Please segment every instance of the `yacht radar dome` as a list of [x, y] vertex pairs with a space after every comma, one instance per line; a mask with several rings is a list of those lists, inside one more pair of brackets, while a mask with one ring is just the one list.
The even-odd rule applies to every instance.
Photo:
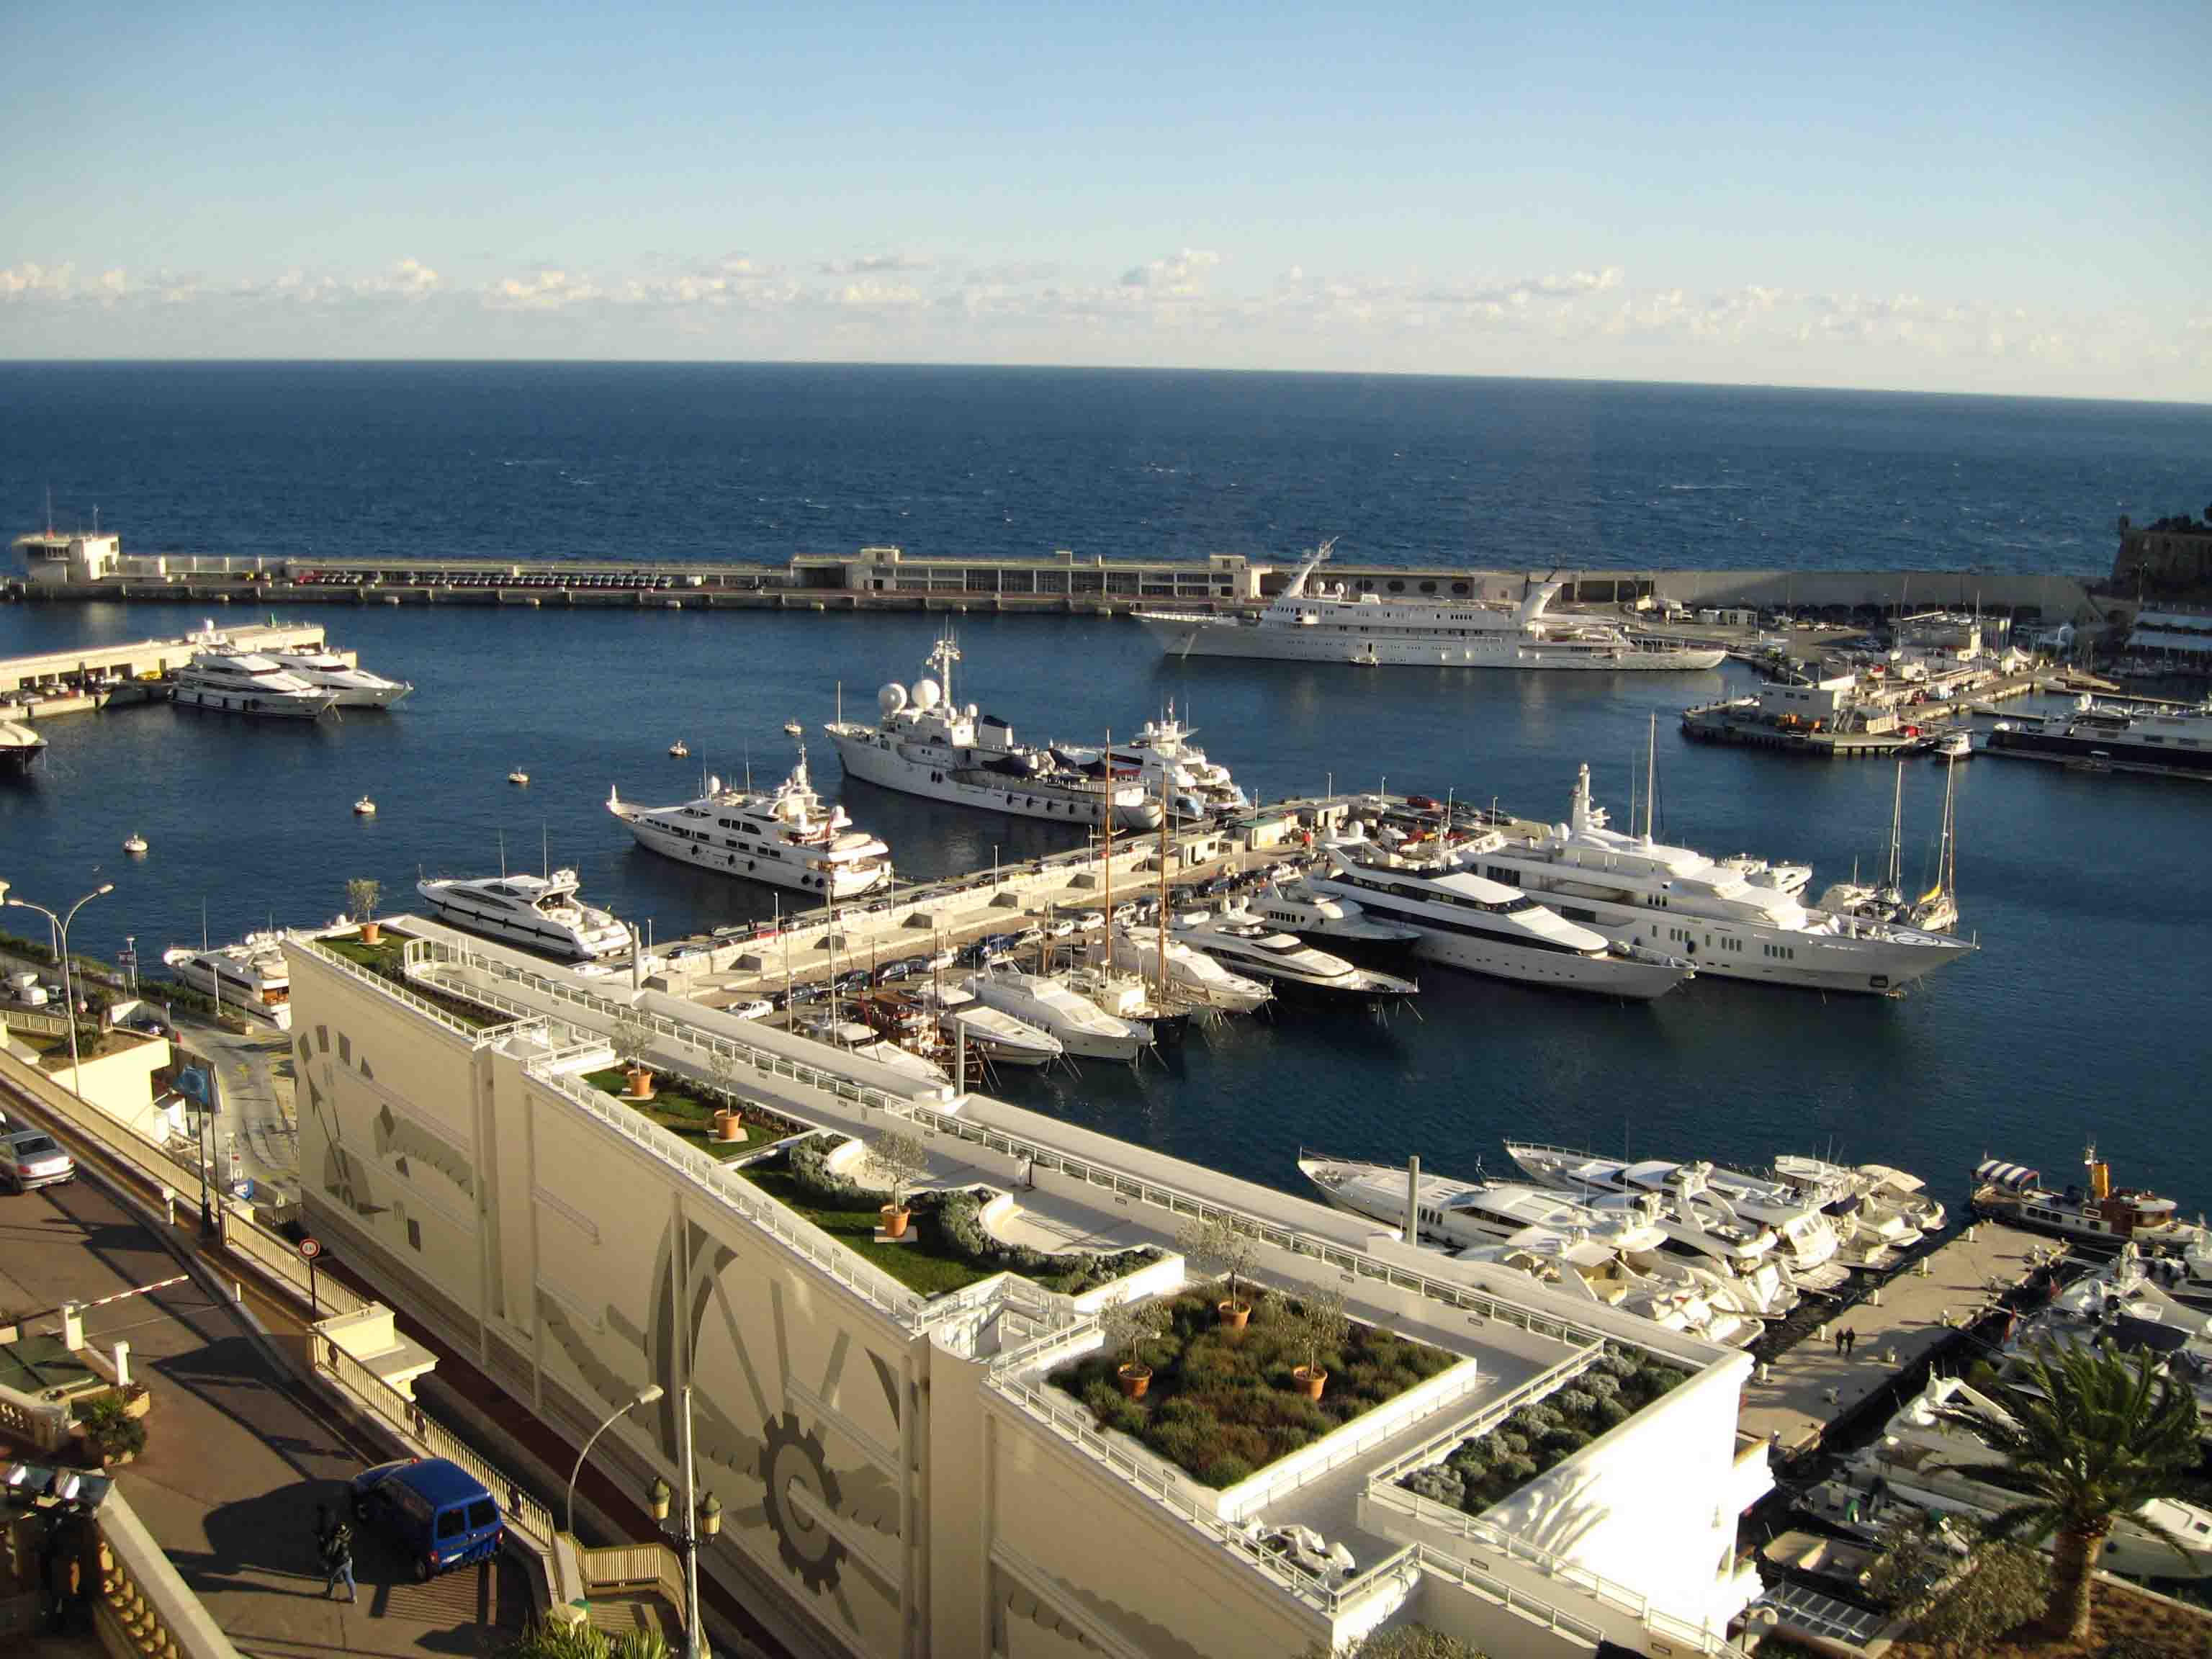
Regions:
[[940, 688], [935, 680], [926, 678], [916, 682], [912, 690], [912, 702], [916, 710], [926, 713], [938, 705], [941, 696]]
[[878, 690], [878, 701], [880, 714], [885, 717], [892, 716], [902, 711], [908, 702], [908, 692], [902, 684], [893, 682], [885, 684]]

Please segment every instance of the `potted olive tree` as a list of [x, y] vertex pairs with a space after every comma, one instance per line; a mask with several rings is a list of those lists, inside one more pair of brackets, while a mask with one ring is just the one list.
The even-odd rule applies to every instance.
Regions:
[[726, 1143], [740, 1142], [745, 1138], [738, 1085], [746, 1067], [735, 1049], [715, 1048], [710, 1051], [709, 1066], [717, 1091], [722, 1096], [722, 1103], [713, 1114], [716, 1141]]
[[654, 1074], [648, 1057], [650, 1046], [656, 1034], [653, 1024], [642, 1011], [634, 1008], [626, 1009], [616, 1020], [611, 1038], [626, 1070], [627, 1097], [640, 1102], [652, 1099], [654, 1093]]
[[902, 1130], [887, 1130], [868, 1143], [865, 1160], [890, 1184], [891, 1200], [881, 1207], [882, 1225], [885, 1236], [895, 1239], [905, 1237], [911, 1213], [903, 1201], [906, 1188], [927, 1170], [928, 1152], [918, 1138]]
[[373, 878], [356, 877], [346, 883], [346, 892], [349, 913], [359, 925], [362, 942], [374, 946], [380, 940], [380, 923], [375, 920], [375, 911], [380, 895], [380, 884]]
[[1349, 1328], [1343, 1295], [1333, 1290], [1309, 1291], [1294, 1307], [1282, 1310], [1279, 1314], [1290, 1341], [1307, 1356], [1304, 1363], [1293, 1368], [1292, 1376], [1297, 1388], [1313, 1401], [1322, 1399], [1329, 1375], [1321, 1364], [1323, 1353], [1332, 1353], [1343, 1343]]
[[1111, 1305], [1101, 1314], [1101, 1328], [1109, 1347], [1122, 1352], [1127, 1357], [1117, 1369], [1117, 1382], [1124, 1396], [1133, 1400], [1144, 1398], [1153, 1372], [1142, 1358], [1142, 1345], [1157, 1340], [1165, 1334], [1170, 1321], [1170, 1310], [1163, 1303], [1122, 1303]]
[[1188, 1223], [1177, 1236], [1177, 1250], [1202, 1270], [1224, 1276], [1228, 1295], [1217, 1307], [1221, 1323], [1231, 1330], [1242, 1331], [1246, 1326], [1252, 1310], [1249, 1302], [1239, 1298], [1239, 1280], [1249, 1279], [1256, 1256], [1257, 1240], [1222, 1215]]

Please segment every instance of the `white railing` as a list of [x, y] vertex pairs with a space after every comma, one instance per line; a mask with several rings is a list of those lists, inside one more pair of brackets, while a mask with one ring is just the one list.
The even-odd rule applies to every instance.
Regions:
[[99, 1540], [99, 1601], [94, 1611], [103, 1647], [107, 1652], [178, 1656], [178, 1659], [239, 1659], [238, 1651], [118, 1490], [109, 1491], [93, 1516]]
[[1572, 1353], [1492, 1400], [1486, 1401], [1475, 1413], [1452, 1424], [1396, 1457], [1370, 1475], [1370, 1482], [1395, 1483], [1401, 1476], [1433, 1462], [1462, 1441], [1485, 1435], [1521, 1407], [1533, 1403], [1554, 1392], [1592, 1365], [1602, 1350], [1595, 1345]]
[[[483, 1028], [465, 1021], [395, 981], [360, 967], [312, 934], [295, 931], [287, 933], [288, 940], [312, 951], [320, 961], [408, 1006], [449, 1030], [473, 1042]], [[406, 948], [409, 954], [417, 941], [409, 941]]]
[[182, 1194], [197, 1191], [201, 1172], [162, 1146], [142, 1136], [77, 1096], [72, 1094], [41, 1072], [0, 1051], [0, 1082], [98, 1146], [149, 1187]]
[[246, 1261], [265, 1279], [272, 1279], [322, 1316], [354, 1313], [368, 1305], [368, 1302], [328, 1272], [313, 1272], [292, 1243], [258, 1224], [237, 1206], [226, 1202], [219, 1209], [220, 1239], [225, 1249]]

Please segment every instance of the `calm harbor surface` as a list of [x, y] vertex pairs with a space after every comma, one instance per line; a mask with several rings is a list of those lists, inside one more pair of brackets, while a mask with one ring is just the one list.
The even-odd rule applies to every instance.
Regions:
[[[1656, 1003], [1630, 1006], [1431, 969], [1419, 1012], [1386, 1026], [1352, 1015], [1232, 1021], [1139, 1074], [1093, 1064], [1078, 1077], [1009, 1080], [1015, 1097], [1079, 1121], [1288, 1188], [1301, 1146], [1472, 1174], [1506, 1133], [1642, 1152], [1751, 1160], [1796, 1147], [1902, 1164], [1952, 1189], [1985, 1151], [2066, 1173], [2092, 1136], [2124, 1179], [2148, 1180], [2194, 1207], [2212, 1201], [2212, 1153], [2198, 1127], [2193, 1082], [2212, 1060], [2212, 1031], [2196, 1006], [2212, 961], [2198, 846], [2207, 801], [2190, 785], [1976, 762], [1960, 771], [1963, 922], [1984, 949], [1899, 1000], [1838, 998], [1705, 979]], [[769, 911], [775, 891], [690, 872], [638, 849], [603, 806], [610, 785], [641, 801], [695, 793], [702, 769], [771, 783], [792, 762], [785, 718], [817, 728], [836, 707], [872, 707], [877, 684], [912, 678], [944, 617], [398, 611], [324, 613], [337, 642], [419, 689], [400, 710], [299, 728], [151, 707], [49, 720], [50, 754], [29, 781], [0, 788], [0, 873], [45, 903], [116, 881], [80, 918], [73, 944], [106, 955], [135, 933], [143, 956], [209, 933], [329, 920], [356, 874], [382, 881], [386, 910], [405, 908], [419, 873], [480, 873], [550, 860], [580, 870], [586, 891], [671, 936]], [[1075, 618], [960, 617], [964, 695], [1013, 720], [1018, 736], [1090, 743], [1176, 702], [1212, 754], [1261, 795], [1373, 787], [1489, 799], [1529, 816], [1562, 816], [1577, 763], [1591, 763], [1601, 799], [1624, 820], [1650, 714], [1660, 715], [1660, 829], [1700, 849], [1812, 861], [1816, 888], [1883, 855], [1893, 772], [1885, 763], [1813, 763], [1685, 744], [1674, 729], [1680, 707], [1719, 691], [1728, 676], [1598, 676], [1368, 671], [1254, 662], [1164, 662], [1136, 627]], [[825, 740], [810, 745], [818, 783], [890, 842], [902, 872], [925, 878], [1066, 847], [1070, 830], [969, 813], [843, 781]], [[0, 655], [78, 637], [119, 639], [183, 631], [199, 619], [178, 606], [0, 609]], [[1942, 772], [1923, 758], [1906, 766], [1907, 878], [1932, 861]], [[143, 860], [119, 851], [133, 830], [152, 844]], [[349, 811], [364, 790], [380, 807], [369, 821]]]

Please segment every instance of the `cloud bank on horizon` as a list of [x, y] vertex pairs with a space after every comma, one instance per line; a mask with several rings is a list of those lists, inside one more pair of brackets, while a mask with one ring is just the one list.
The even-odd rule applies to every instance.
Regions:
[[672, 3], [439, 8], [421, 0], [315, 13], [224, 0], [179, 13], [88, 0], [0, 15], [0, 52], [40, 84], [98, 88], [82, 119], [21, 120], [0, 131], [0, 356], [850, 360], [1580, 376], [2212, 401], [2212, 100], [2163, 89], [2158, 67], [2212, 60], [2212, 9], [2174, 0], [2029, 11], [1873, 0], [1847, 18], [1728, 0], [1540, 13], [1480, 0], [1365, 16], [1312, 0], [1279, 0], [1265, 20], [1149, 0], [1107, 11], [885, 0], [714, 14]]

